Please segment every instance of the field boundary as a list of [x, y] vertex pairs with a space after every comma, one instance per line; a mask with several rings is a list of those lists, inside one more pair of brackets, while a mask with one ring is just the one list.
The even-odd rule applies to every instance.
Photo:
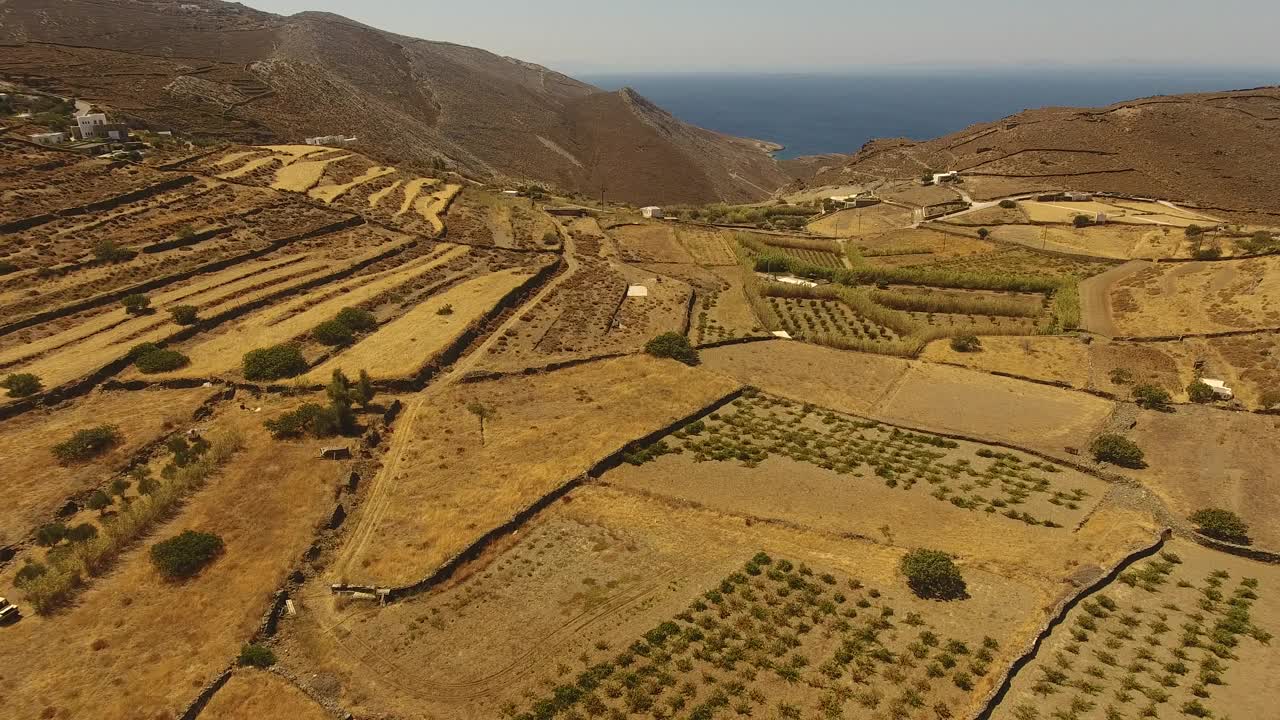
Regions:
[[621, 358], [633, 354], [626, 352], [619, 352], [562, 360], [539, 366], [532, 366], [520, 369], [507, 371], [491, 370], [476, 370], [469, 373], [458, 380], [462, 383], [474, 383], [491, 381], [509, 377], [527, 376], [560, 370], [587, 364]]
[[199, 275], [219, 271], [238, 264], [264, 256], [293, 243], [326, 235], [363, 225], [366, 221], [357, 215], [305, 232], [272, 241], [264, 247], [167, 276], [156, 278], [38, 313], [16, 321], [0, 326], [0, 337], [25, 328], [118, 301], [128, 295], [142, 293]]
[[1108, 586], [1123, 572], [1135, 562], [1152, 556], [1161, 550], [1172, 534], [1171, 528], [1165, 528], [1158, 535], [1154, 544], [1133, 551], [1123, 558], [1101, 577], [1074, 594], [1065, 597], [1059, 601], [1048, 619], [1023, 653], [1011, 663], [1004, 673], [1000, 683], [989, 694], [983, 703], [983, 707], [973, 716], [973, 720], [989, 720], [994, 712], [1002, 703], [1018, 673], [1036, 657], [1043, 643], [1059, 625], [1065, 621], [1067, 615], [1084, 599]]
[[195, 720], [205, 708], [212, 698], [228, 681], [232, 675], [233, 665], [229, 664], [216, 678], [207, 684], [179, 716], [179, 720]]
[[584, 472], [572, 477], [517, 512], [506, 521], [492, 528], [421, 580], [409, 585], [390, 588], [387, 601], [395, 601], [418, 595], [447, 581], [465, 564], [474, 560], [496, 540], [518, 529], [543, 510], [588, 480], [597, 478], [604, 472], [622, 462], [622, 456], [631, 447], [655, 441], [703, 415], [715, 411], [739, 398], [746, 390], [745, 385], [739, 387], [711, 403], [637, 439], [628, 441], [596, 462]]
[[1212, 538], [1194, 530], [1179, 528], [1179, 536], [1185, 537], [1204, 547], [1247, 559], [1274, 565], [1280, 565], [1280, 553], [1265, 549], [1226, 542]]
[[1142, 343], [1171, 342], [1178, 342], [1187, 339], [1210, 339], [1228, 337], [1235, 337], [1259, 334], [1271, 334], [1280, 333], [1280, 327], [1270, 327], [1240, 330], [1225, 331], [1210, 333], [1189, 333], [1178, 335], [1152, 336], [1115, 336], [1110, 339], [1114, 341]]
[[[194, 183], [198, 177], [188, 174], [166, 180], [138, 189], [87, 204], [56, 210], [49, 213], [11, 221], [0, 226], [0, 234], [7, 234], [31, 228], [61, 218], [77, 216], [99, 211], [113, 209], [121, 205], [141, 200]], [[110, 169], [124, 164], [116, 164], [108, 167]]]
[[[410, 240], [354, 264], [311, 279], [302, 284], [282, 289], [183, 328], [162, 339], [158, 344], [164, 345], [189, 339], [202, 332], [271, 304], [283, 297], [315, 288], [359, 271], [370, 265], [403, 252], [418, 241]], [[39, 404], [52, 405], [84, 394], [126, 368], [133, 361], [126, 354], [93, 372], [18, 403], [0, 407], [0, 421], [33, 409]], [[167, 387], [194, 387], [206, 382], [227, 384], [218, 378], [167, 378], [149, 384]], [[234, 386], [252, 390], [262, 390], [259, 386], [251, 384], [230, 383]], [[127, 389], [139, 389], [147, 386], [121, 384]], [[164, 385], [165, 381], [179, 383], [172, 385]], [[267, 386], [269, 392], [277, 386]]]

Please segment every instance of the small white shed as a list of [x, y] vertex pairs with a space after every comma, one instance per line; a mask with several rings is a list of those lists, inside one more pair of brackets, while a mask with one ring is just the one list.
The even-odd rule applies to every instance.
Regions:
[[1230, 401], [1234, 398], [1234, 394], [1231, 388], [1227, 387], [1224, 381], [1215, 379], [1202, 378], [1201, 382], [1210, 387], [1218, 399]]
[[649, 206], [641, 209], [641, 213], [644, 218], [651, 219], [664, 219], [664, 213], [662, 208], [655, 206]]

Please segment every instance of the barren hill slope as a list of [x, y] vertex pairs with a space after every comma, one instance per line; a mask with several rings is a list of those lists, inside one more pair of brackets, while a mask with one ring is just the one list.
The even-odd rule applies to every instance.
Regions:
[[729, 137], [684, 124], [629, 90], [609, 93], [537, 65], [454, 44], [421, 40], [380, 31], [332, 14], [311, 12], [283, 17], [215, 0], [176, 2], [149, 0], [0, 0], [0, 76], [49, 91], [95, 100], [147, 123], [240, 142], [295, 141], [310, 135], [346, 134], [360, 137], [360, 149], [388, 161], [426, 164], [438, 156], [474, 175], [546, 182], [595, 195], [604, 187], [609, 197], [639, 203], [761, 200], [786, 180], [761, 143]]
[[961, 170], [970, 179], [968, 191], [977, 198], [997, 197], [1026, 190], [1057, 188], [1130, 193], [1184, 201], [1240, 214], [1280, 214], [1280, 195], [1262, 181], [1280, 165], [1280, 87], [1249, 90], [1147, 98], [1096, 109], [1047, 108], [1027, 111], [924, 143], [898, 139], [871, 141], [840, 168], [819, 172], [817, 182], [831, 184], [875, 178], [914, 178], [929, 170]]

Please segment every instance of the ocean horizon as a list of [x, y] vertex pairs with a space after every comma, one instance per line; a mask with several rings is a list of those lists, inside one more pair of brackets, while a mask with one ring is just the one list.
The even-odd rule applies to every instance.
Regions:
[[925, 140], [955, 132], [976, 123], [989, 122], [1028, 109], [1056, 106], [1096, 106], [1155, 95], [1233, 90], [1280, 83], [1280, 72], [1261, 69], [1141, 69], [1081, 67], [996, 70], [932, 70], [902, 69], [878, 71], [817, 73], [581, 73], [575, 77], [609, 91], [630, 87], [686, 122], [727, 134], [775, 142], [786, 147], [777, 156], [785, 158], [826, 153], [853, 153], [868, 140], [887, 136]]

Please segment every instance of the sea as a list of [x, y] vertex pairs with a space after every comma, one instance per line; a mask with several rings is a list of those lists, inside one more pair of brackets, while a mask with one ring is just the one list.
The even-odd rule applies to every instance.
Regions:
[[609, 91], [629, 86], [686, 122], [732, 135], [772, 141], [786, 146], [777, 156], [785, 158], [825, 153], [854, 153], [865, 141], [879, 137], [905, 137], [922, 141], [957, 131], [975, 123], [993, 121], [1026, 109], [1054, 106], [1095, 106], [1154, 95], [1249, 88], [1280, 83], [1280, 70], [1240, 69], [1138, 69], [1118, 67], [1001, 70], [905, 70], [794, 74], [682, 73], [579, 74], [578, 78]]

